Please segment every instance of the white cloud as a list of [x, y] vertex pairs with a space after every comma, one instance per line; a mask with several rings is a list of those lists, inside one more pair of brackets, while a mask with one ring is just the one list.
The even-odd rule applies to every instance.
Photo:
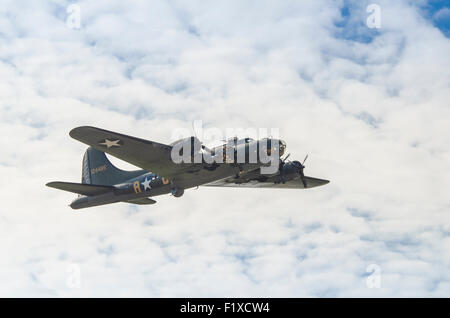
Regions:
[[[0, 275], [2, 296], [416, 296], [449, 296], [449, 211], [450, 125], [449, 40], [419, 14], [418, 9], [407, 2], [379, 1], [382, 11], [382, 29], [365, 29], [365, 4], [353, 3], [348, 25], [341, 27], [340, 1], [295, 1], [273, 2], [239, 1], [222, 3], [147, 1], [128, 3], [105, 1], [81, 1], [81, 30], [71, 30], [65, 25], [67, 1], [34, 4], [9, 1], [0, 7], [0, 74], [0, 124], [2, 212], [0, 216]], [[221, 127], [278, 127], [294, 159], [310, 153], [306, 170], [309, 175], [331, 179], [331, 184], [310, 191], [202, 188], [187, 191], [182, 198], [158, 197], [156, 206], [140, 207], [119, 204], [75, 212], [67, 206], [73, 195], [43, 187], [50, 180], [79, 181], [84, 146], [67, 136], [70, 129], [79, 125], [93, 125], [157, 141], [169, 142], [173, 127], [190, 127], [193, 119], [202, 119], [207, 125]], [[378, 264], [382, 271], [382, 289], [366, 288], [367, 265]], [[68, 265], [80, 264], [82, 288], [67, 288]], [[368, 37], [371, 41], [354, 41], [351, 34]]]

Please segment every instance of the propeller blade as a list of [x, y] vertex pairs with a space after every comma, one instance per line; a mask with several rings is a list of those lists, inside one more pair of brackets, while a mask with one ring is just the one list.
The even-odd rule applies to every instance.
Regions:
[[307, 154], [302, 163], [302, 167], [303, 166], [308, 157], [308, 154]]
[[305, 160], [304, 158], [303, 163], [297, 162], [299, 161], [294, 161], [298, 170], [299, 175], [300, 173], [300, 178], [302, 183], [305, 189], [306, 187], [307, 189], [307, 184], [306, 179], [304, 173], [304, 168], [305, 168], [304, 164], [306, 160], [308, 157], [308, 155], [306, 155]]
[[281, 180], [282, 184], [285, 184], [286, 183], [285, 172], [284, 174], [284, 169], [282, 169], [281, 174]]
[[307, 184], [303, 171], [303, 167], [300, 171], [300, 175], [302, 183], [304, 186], [304, 188], [307, 188]]
[[281, 181], [284, 185], [285, 181], [285, 171], [284, 167], [285, 163], [283, 159], [280, 158], [279, 165], [279, 171], [281, 179]]

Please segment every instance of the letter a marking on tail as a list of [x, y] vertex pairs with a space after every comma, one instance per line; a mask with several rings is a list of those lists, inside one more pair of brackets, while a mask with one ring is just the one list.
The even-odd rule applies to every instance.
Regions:
[[135, 193], [141, 193], [142, 191], [140, 187], [139, 181], [135, 181], [133, 184], [134, 189]]

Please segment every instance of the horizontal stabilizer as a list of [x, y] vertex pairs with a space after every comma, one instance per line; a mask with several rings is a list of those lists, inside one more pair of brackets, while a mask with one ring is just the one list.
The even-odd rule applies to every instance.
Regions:
[[141, 205], [155, 204], [156, 202], [155, 200], [148, 198], [138, 198], [140, 199], [136, 199], [125, 201], [124, 202], [136, 204]]
[[46, 184], [46, 186], [62, 190], [79, 194], [88, 196], [92, 196], [101, 194], [109, 192], [115, 189], [113, 186], [96, 185], [66, 182], [51, 182]]

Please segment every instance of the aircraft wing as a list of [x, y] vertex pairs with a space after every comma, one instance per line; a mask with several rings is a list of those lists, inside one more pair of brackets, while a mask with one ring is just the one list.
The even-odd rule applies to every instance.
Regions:
[[69, 133], [71, 137], [80, 141], [94, 148], [130, 163], [147, 171], [152, 172], [169, 179], [177, 175], [186, 168], [186, 165], [193, 166], [189, 164], [177, 164], [172, 161], [171, 156], [172, 146], [138, 138], [106, 130], [87, 126], [83, 126], [72, 129]]
[[[243, 181], [239, 179], [227, 178], [210, 183], [204, 186], [225, 187], [250, 188], [271, 188], [294, 189], [303, 189], [305, 188], [302, 183], [299, 176], [298, 178], [291, 180], [285, 182], [284, 184], [280, 182], [275, 182], [270, 178], [265, 181], [255, 180]], [[308, 189], [311, 188], [327, 184], [330, 181], [321, 179], [305, 176], [306, 181]]]

